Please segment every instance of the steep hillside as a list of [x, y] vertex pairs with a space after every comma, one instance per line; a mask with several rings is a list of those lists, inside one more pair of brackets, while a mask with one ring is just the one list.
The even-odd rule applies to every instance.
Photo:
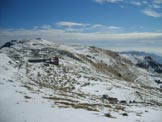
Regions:
[[[162, 91], [159, 84], [154, 81], [158, 80], [162, 81], [162, 77], [158, 74], [151, 73], [136, 66], [133, 62], [114, 52], [95, 47], [88, 47], [77, 45], [63, 45], [52, 43], [42, 39], [38, 38], [37, 39], [16, 41], [9, 42], [2, 47], [0, 51], [0, 58], [1, 62], [0, 67], [1, 72], [0, 77], [0, 89], [1, 94], [8, 90], [14, 92], [17, 97], [17, 93], [24, 97], [27, 106], [30, 102], [33, 104], [37, 103], [41, 104], [40, 100], [54, 108], [50, 110], [52, 114], [56, 109], [56, 107], [65, 109], [65, 111], [69, 110], [78, 112], [79, 115], [82, 110], [90, 111], [89, 116], [93, 118], [90, 114], [96, 113], [95, 119], [98, 115], [100, 119], [96, 119], [98, 122], [102, 120], [105, 121], [109, 120], [116, 121], [125, 121], [125, 117], [129, 118], [133, 121], [148, 121], [148, 116], [155, 112], [158, 115], [162, 113], [161, 108], [162, 110]], [[28, 62], [29, 59], [45, 59], [54, 57], [55, 56], [59, 56], [59, 66], [45, 62], [35, 63]], [[21, 105], [22, 98], [15, 97], [18, 103], [16, 107], [20, 108], [22, 104]], [[3, 96], [0, 100], [2, 105], [6, 104]], [[70, 118], [70, 122], [76, 121], [77, 118], [74, 119]], [[4, 112], [11, 112], [7, 109], [3, 108]], [[38, 119], [36, 119], [31, 121], [38, 121]], [[58, 120], [57, 116], [54, 120]], [[90, 121], [88, 119], [84, 121]], [[2, 110], [2, 115], [4, 114]], [[152, 120], [150, 115], [150, 120]], [[30, 121], [32, 120], [25, 120]]]
[[134, 64], [135, 65], [141, 68], [143, 68], [149, 71], [150, 72], [155, 73], [162, 74], [162, 64], [157, 62], [155, 56], [153, 55], [154, 56], [147, 54], [149, 55], [143, 55], [148, 53], [140, 54], [142, 53], [122, 53], [120, 54], [126, 58], [130, 59]]

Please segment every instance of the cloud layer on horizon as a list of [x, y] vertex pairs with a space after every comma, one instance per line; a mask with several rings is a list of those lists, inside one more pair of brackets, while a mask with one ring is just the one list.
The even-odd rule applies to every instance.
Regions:
[[[92, 24], [82, 23], [63, 21], [59, 21], [61, 22], [56, 22], [54, 26], [50, 25], [45, 25], [34, 27], [31, 29], [4, 29], [0, 30], [0, 39], [7, 37], [6, 38], [6, 39], [10, 37], [26, 37], [24, 36], [28, 37], [35, 36], [35, 37], [39, 36], [50, 37], [55, 37], [54, 40], [61, 39], [64, 41], [67, 40], [84, 40], [91, 41], [96, 40], [94, 41], [113, 40], [128, 40], [147, 39], [162, 39], [162, 32], [124, 32], [123, 28], [122, 27], [114, 26], [113, 25], [109, 26], [98, 24]], [[102, 29], [103, 31], [100, 30]]]
[[[108, 47], [113, 48], [111, 47], [122, 49], [129, 49], [131, 46], [131, 49], [138, 48], [142, 49], [142, 47], [146, 49], [147, 48], [148, 50], [150, 46], [153, 52], [154, 51], [162, 51], [161, 46], [162, 48], [162, 32], [127, 32], [123, 31], [123, 27], [119, 27], [111, 25], [109, 26], [98, 24], [91, 24], [74, 22], [60, 21], [62, 22], [58, 22], [54, 24], [56, 25], [43, 25], [39, 27], [34, 27], [31, 29], [6, 29], [0, 30], [0, 44], [4, 43], [4, 41], [10, 41], [8, 40], [18, 39], [18, 40], [22, 39], [26, 39], [39, 38], [37, 37], [43, 38], [47, 40], [55, 42], [68, 43], [82, 44], [89, 45], [94, 45], [102, 47]], [[59, 23], [59, 27], [58, 28], [58, 23]]]

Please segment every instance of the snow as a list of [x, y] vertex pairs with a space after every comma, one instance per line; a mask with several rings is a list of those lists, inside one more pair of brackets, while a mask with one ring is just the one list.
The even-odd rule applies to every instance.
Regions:
[[[54, 121], [59, 122], [57, 121], [64, 122], [91, 122], [89, 121], [98, 122], [105, 122], [109, 121], [114, 122], [124, 122], [129, 120], [130, 122], [134, 122], [138, 121], [143, 122], [161, 122], [162, 118], [162, 112], [153, 108], [153, 109], [145, 107], [139, 107], [133, 106], [131, 109], [137, 113], [131, 113], [126, 117], [123, 116], [119, 114], [113, 113], [112, 114], [112, 115], [117, 118], [110, 118], [104, 117], [101, 113], [95, 112], [91, 112], [84, 110], [80, 109], [66, 108], [60, 108], [58, 107], [51, 101], [46, 100], [42, 98], [40, 94], [36, 94], [32, 93], [25, 88], [18, 86], [21, 84], [14, 82], [15, 87], [10, 84], [14, 84], [10, 82], [6, 82], [4, 79], [3, 83], [5, 84], [0, 84], [0, 97], [1, 95], [0, 102], [0, 121], [3, 122], [39, 122], [45, 122]], [[22, 95], [27, 95], [31, 97], [31, 99], [25, 99]], [[139, 116], [135, 116], [138, 114], [139, 112]], [[140, 117], [140, 113], [144, 113], [141, 115]], [[24, 94], [19, 93], [20, 91]]]
[[[59, 67], [51, 65], [47, 67], [42, 63], [34, 64], [27, 64], [27, 62], [31, 49], [40, 49], [46, 47], [57, 47], [58, 50], [66, 50], [77, 56], [77, 54], [88, 55], [96, 58], [89, 58], [94, 62], [98, 62], [101, 60], [105, 63], [111, 65], [116, 65], [116, 59], [107, 55], [101, 51], [97, 53], [94, 52], [87, 47], [79, 46], [57, 45], [42, 39], [38, 41], [38, 39], [34, 39], [27, 42], [26, 40], [25, 44], [17, 44], [12, 48], [7, 48], [0, 51], [0, 114], [0, 122], [47, 122], [51, 121], [58, 122], [91, 122], [89, 121], [98, 122], [124, 122], [129, 120], [131, 122], [161, 122], [162, 118], [162, 106], [154, 104], [151, 105], [147, 104], [152, 100], [156, 100], [156, 102], [162, 102], [161, 93], [153, 89], [148, 89], [141, 87], [142, 85], [157, 88], [157, 87], [153, 80], [159, 78], [153, 74], [141, 69], [129, 66], [130, 71], [139, 74], [135, 82], [130, 82], [123, 80], [116, 79], [108, 75], [98, 71], [88, 63], [84, 62], [84, 63], [77, 61], [69, 57], [64, 55], [60, 57], [61, 64]], [[101, 97], [105, 94], [112, 98], [116, 98], [120, 101], [124, 100], [129, 104], [121, 104], [119, 103], [111, 104], [107, 101], [102, 103]], [[93, 108], [97, 108], [97, 111], [89, 111], [84, 108], [79, 108], [60, 103], [63, 102], [67, 102], [73, 104], [88, 104], [89, 106], [94, 105]], [[15, 60], [12, 54], [9, 53], [13, 50], [15, 54], [21, 55], [21, 60], [25, 62], [20, 68], [16, 67], [21, 61]], [[66, 91], [59, 89], [62, 87], [75, 87], [75, 89], [71, 91]], [[40, 84], [45, 83], [49, 86], [54, 86], [58, 88], [45, 87]], [[145, 103], [129, 103], [129, 102], [134, 100]], [[45, 99], [45, 97], [55, 97], [60, 99]], [[22, 48], [27, 49], [25, 54], [21, 53]], [[106, 112], [113, 116], [111, 117], [105, 117]], [[129, 116], [123, 116], [122, 113], [127, 113]], [[26, 73], [28, 68], [29, 73]], [[144, 101], [140, 98], [144, 98]], [[38, 75], [40, 73], [40, 78]]]
[[135, 64], [139, 63], [138, 62], [138, 58], [139, 59], [143, 60], [144, 56], [139, 56], [128, 54], [119, 54], [122, 56], [130, 60]]
[[[91, 112], [84, 110], [80, 109], [66, 108], [60, 108], [58, 107], [51, 101], [46, 100], [42, 98], [40, 94], [36, 94], [32, 93], [25, 88], [18, 86], [21, 84], [14, 82], [15, 87], [10, 84], [14, 83], [3, 81], [4, 85], [0, 84], [0, 97], [1, 95], [0, 102], [0, 121], [3, 122], [39, 122], [59, 121], [62, 122], [91, 122], [89, 121], [98, 122], [105, 122], [109, 121], [114, 122], [124, 122], [128, 120], [131, 122], [137, 122], [135, 121], [146, 122], [161, 122], [162, 118], [162, 112], [153, 108], [153, 109], [145, 107], [138, 107], [134, 106], [131, 108], [132, 110], [138, 112], [136, 113], [128, 113], [128, 117], [124, 117], [124, 116], [118, 114], [112, 113], [113, 116], [116, 117], [115, 119], [111, 118], [104, 117], [103, 115], [97, 112]], [[31, 97], [31, 99], [24, 99], [23, 95], [27, 95]], [[143, 114], [140, 117], [140, 113], [145, 113]], [[139, 113], [139, 117], [135, 115]], [[20, 91], [24, 93], [22, 94], [20, 93]]]
[[[91, 121], [98, 122], [104, 120], [106, 120], [106, 118], [97, 117], [91, 113], [84, 110], [77, 110], [70, 108], [69, 109], [61, 108], [61, 109], [56, 106], [52, 107], [51, 108], [52, 104], [46, 100], [39, 97], [41, 96], [33, 94], [34, 95], [25, 89], [19, 87], [18, 85], [16, 86], [17, 88], [11, 86], [7, 86], [10, 85], [5, 83], [4, 85], [0, 85], [0, 96], [1, 94], [0, 103], [0, 121], [3, 122], [39, 122], [57, 121], [66, 122], [67, 122], [85, 121], [86, 122]], [[14, 90], [22, 91], [32, 98], [28, 100], [25, 100], [23, 96], [19, 93]]]

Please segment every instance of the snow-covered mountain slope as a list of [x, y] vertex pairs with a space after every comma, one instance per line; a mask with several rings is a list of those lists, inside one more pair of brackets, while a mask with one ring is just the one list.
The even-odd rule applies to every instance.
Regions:
[[[94, 47], [88, 47], [77, 45], [63, 45], [52, 43], [42, 39], [33, 39], [31, 40], [15, 41], [15, 40], [2, 47], [0, 51], [0, 95], [0, 118], [5, 122], [13, 121], [14, 122], [23, 122], [21, 121], [31, 122], [40, 121], [38, 122], [51, 121], [71, 122], [82, 121], [88, 122], [90, 121], [99, 122], [104, 121], [121, 122], [129, 119], [132, 122], [140, 121], [141, 122], [160, 122], [162, 119], [161, 114], [162, 116], [162, 91], [159, 84], [154, 81], [158, 80], [162, 81], [162, 77], [158, 74], [151, 73], [134, 65], [131, 61], [114, 52]], [[60, 65], [58, 66], [51, 64], [40, 62], [42, 63], [32, 63], [28, 62], [29, 59], [38, 58], [48, 58], [56, 56], [59, 56]], [[19, 117], [14, 118], [15, 116]]]
[[[137, 53], [129, 52], [131, 53], [122, 53], [120, 54], [126, 58], [130, 59], [133, 63], [139, 67], [146, 69], [151, 72], [155, 72], [161, 74], [162, 74], [162, 64], [157, 61], [156, 62], [157, 58], [156, 59], [155, 55], [150, 55], [152, 54], [144, 55], [148, 53], [139, 53], [135, 52]], [[160, 57], [159, 55], [158, 57]]]

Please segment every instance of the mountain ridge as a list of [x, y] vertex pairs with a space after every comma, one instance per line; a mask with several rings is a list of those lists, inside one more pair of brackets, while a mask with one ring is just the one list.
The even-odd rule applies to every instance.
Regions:
[[[149, 111], [153, 111], [152, 107], [156, 109], [159, 108], [157, 112], [161, 113], [162, 100], [161, 95], [162, 91], [160, 87], [161, 84], [157, 84], [154, 80], [158, 80], [162, 81], [162, 77], [161, 76], [138, 67], [135, 65], [128, 59], [114, 52], [92, 46], [91, 47], [71, 45], [63, 45], [52, 43], [38, 38], [36, 39], [22, 41], [22, 40], [13, 42], [13, 45], [1, 48], [0, 51], [0, 58], [2, 63], [0, 65], [0, 70], [2, 71], [0, 77], [1, 81], [0, 83], [0, 87], [11, 88], [15, 89], [20, 95], [24, 95], [24, 99], [33, 101], [38, 98], [41, 100], [48, 100], [47, 104], [54, 107], [65, 108], [73, 108], [79, 113], [80, 109], [88, 111], [93, 111], [102, 116], [108, 117], [108, 120], [113, 118], [117, 121], [124, 120], [124, 113], [127, 113], [129, 119], [133, 115], [135, 119], [132, 121], [146, 119], [145, 116], [139, 118], [135, 115], [138, 113], [137, 107], [141, 107], [141, 112], [144, 108]], [[44, 62], [38, 63], [32, 63], [28, 62], [28, 59], [35, 58], [50, 58], [54, 56], [58, 56], [60, 61], [58, 66]], [[29, 93], [23, 94], [22, 88], [26, 88]], [[146, 112], [142, 112], [141, 116], [147, 114]], [[11, 83], [15, 84], [15, 87], [9, 84]], [[50, 104], [54, 102], [54, 104]]]
[[159, 54], [158, 56], [158, 54], [150, 53], [139, 51], [126, 51], [122, 52], [119, 52], [119, 54], [128, 54], [140, 56], [149, 56], [159, 63], [162, 64], [162, 55]]

